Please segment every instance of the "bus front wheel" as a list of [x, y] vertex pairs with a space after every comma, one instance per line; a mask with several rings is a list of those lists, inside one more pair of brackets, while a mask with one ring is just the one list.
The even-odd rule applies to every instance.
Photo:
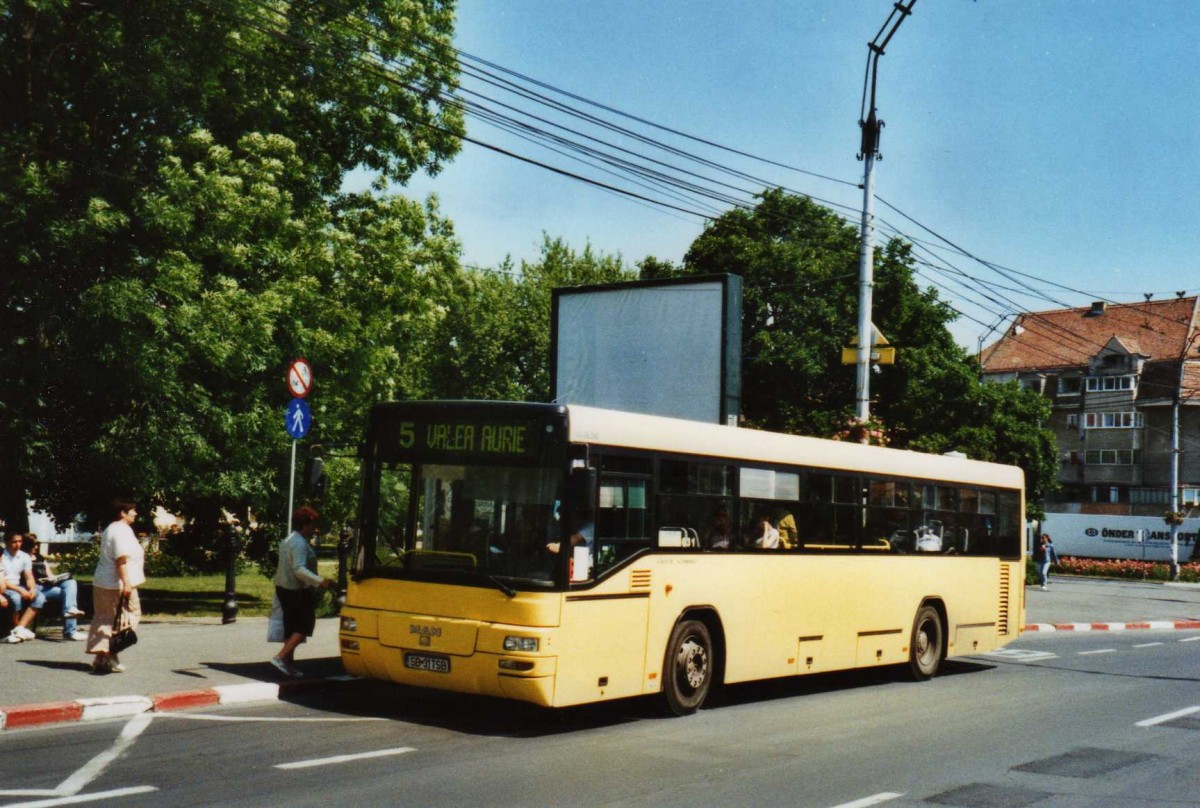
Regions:
[[910, 668], [912, 677], [918, 681], [928, 680], [935, 675], [940, 665], [945, 650], [945, 632], [940, 615], [935, 607], [923, 604], [918, 611], [914, 623], [910, 646]]
[[670, 712], [678, 716], [693, 714], [704, 701], [711, 687], [713, 676], [713, 647], [709, 630], [704, 623], [694, 620], [684, 620], [675, 626], [668, 644], [664, 667], [664, 679], [663, 686], [666, 705]]

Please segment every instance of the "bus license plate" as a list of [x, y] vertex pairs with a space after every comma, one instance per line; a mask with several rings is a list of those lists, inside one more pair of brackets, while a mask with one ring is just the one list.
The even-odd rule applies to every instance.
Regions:
[[450, 673], [450, 659], [444, 656], [415, 653], [406, 653], [404, 659], [404, 663], [407, 668], [439, 673]]

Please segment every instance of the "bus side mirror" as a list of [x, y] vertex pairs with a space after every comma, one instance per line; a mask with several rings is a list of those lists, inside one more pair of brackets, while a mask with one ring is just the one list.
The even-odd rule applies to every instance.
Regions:
[[597, 472], [595, 468], [589, 467], [577, 467], [571, 469], [568, 481], [568, 496], [572, 507], [578, 509], [592, 509], [595, 505], [595, 494], [597, 482]]

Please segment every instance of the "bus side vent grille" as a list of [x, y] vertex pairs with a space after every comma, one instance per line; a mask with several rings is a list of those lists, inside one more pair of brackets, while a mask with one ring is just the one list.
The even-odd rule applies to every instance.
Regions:
[[638, 590], [649, 589], [651, 586], [651, 571], [634, 569], [631, 572], [630, 586], [632, 590]]
[[1010, 600], [1011, 590], [1010, 570], [1009, 565], [1001, 564], [1000, 568], [999, 611], [998, 629], [1001, 636], [1008, 636], [1010, 632], [1009, 627]]

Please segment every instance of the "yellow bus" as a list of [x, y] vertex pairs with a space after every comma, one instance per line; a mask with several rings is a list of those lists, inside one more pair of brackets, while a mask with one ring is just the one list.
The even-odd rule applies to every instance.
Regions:
[[713, 686], [869, 666], [907, 664], [916, 680], [934, 676], [945, 657], [988, 652], [1016, 638], [1023, 624], [1023, 474], [1018, 468], [963, 459], [572, 405], [432, 401], [384, 403], [373, 407], [364, 446], [363, 506], [347, 601], [340, 623], [341, 655], [348, 673], [411, 685], [521, 700], [553, 708], [658, 693], [672, 712], [682, 715], [698, 710]]

